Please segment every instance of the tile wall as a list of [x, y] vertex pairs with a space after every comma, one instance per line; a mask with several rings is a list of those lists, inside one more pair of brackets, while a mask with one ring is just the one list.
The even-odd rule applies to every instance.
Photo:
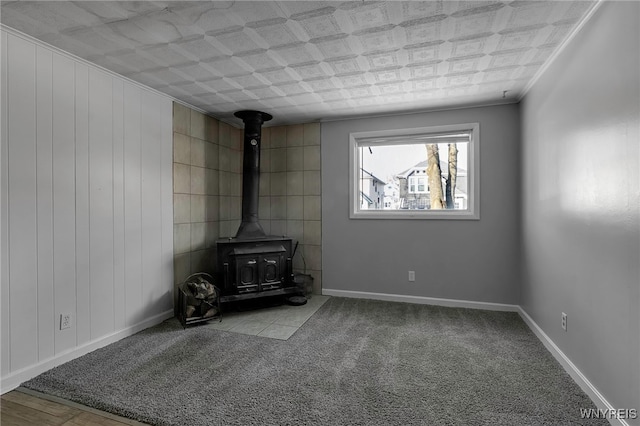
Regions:
[[[215, 244], [217, 239], [234, 236], [240, 223], [242, 188], [242, 141], [243, 131], [174, 102], [173, 128], [174, 222], [174, 279], [176, 287], [189, 275], [196, 272], [208, 272], [215, 276]], [[259, 210], [260, 222], [267, 234], [289, 236], [300, 242], [294, 260], [294, 272], [306, 273], [314, 276], [314, 292], [321, 293], [321, 190], [320, 167], [320, 123], [310, 123], [290, 126], [264, 127], [262, 131], [261, 168]]]
[[286, 235], [298, 241], [299, 245], [294, 258], [294, 272], [306, 273], [314, 277], [314, 293], [320, 294], [322, 286], [321, 261], [321, 232], [322, 228], [321, 207], [320, 127], [320, 123], [309, 123], [297, 125], [268, 127], [262, 128], [261, 171], [260, 184], [259, 219], [266, 233], [273, 235]]

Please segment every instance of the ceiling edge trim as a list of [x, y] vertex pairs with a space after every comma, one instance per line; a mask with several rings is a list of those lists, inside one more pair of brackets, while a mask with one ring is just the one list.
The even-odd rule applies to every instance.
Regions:
[[467, 109], [488, 107], [517, 104], [521, 101], [518, 99], [506, 99], [500, 101], [471, 104], [466, 104], [454, 105], [447, 107], [441, 107], [425, 108], [417, 110], [405, 111], [395, 113], [381, 114], [371, 114], [355, 115], [342, 118], [328, 118], [319, 120], [320, 123], [325, 123], [342, 121], [379, 118], [420, 114], [439, 112], [446, 111]]
[[536, 73], [529, 81], [518, 98], [519, 103], [524, 98], [535, 84], [552, 64], [568, 46], [575, 37], [591, 19], [595, 13], [606, 0], [597, 0], [597, 1], [574, 28], [568, 36], [564, 40], [554, 51], [544, 64], [540, 67]]
[[50, 50], [67, 58], [80, 63], [90, 66], [110, 75], [116, 77], [142, 89], [146, 90], [158, 95], [168, 98], [174, 102], [206, 115], [237, 128], [241, 128], [235, 123], [229, 122], [218, 117], [212, 115], [208, 112], [188, 103], [136, 81], [73, 54], [22, 32], [4, 24], [0, 23], [0, 30]]

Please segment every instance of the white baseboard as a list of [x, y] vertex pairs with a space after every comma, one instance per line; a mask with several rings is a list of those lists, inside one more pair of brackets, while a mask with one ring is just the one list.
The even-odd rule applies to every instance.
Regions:
[[159, 323], [174, 316], [174, 310], [172, 309], [147, 319], [137, 324], [115, 332], [78, 346], [35, 364], [14, 372], [2, 378], [0, 385], [0, 395], [17, 388], [23, 382], [29, 380], [46, 371], [100, 348], [120, 340]]
[[519, 305], [514, 305], [497, 303], [470, 301], [466, 300], [450, 299], [392, 294], [354, 291], [330, 289], [322, 288], [322, 294], [330, 296], [390, 301], [443, 306], [500, 311], [519, 312]]
[[[607, 410], [613, 410], [614, 408], [597, 389], [576, 366], [535, 322], [520, 305], [519, 308], [519, 314], [528, 326], [551, 353], [564, 369], [580, 387], [590, 398], [594, 403], [598, 409]], [[624, 419], [612, 418], [608, 420], [612, 425], [621, 426], [630, 426]]]

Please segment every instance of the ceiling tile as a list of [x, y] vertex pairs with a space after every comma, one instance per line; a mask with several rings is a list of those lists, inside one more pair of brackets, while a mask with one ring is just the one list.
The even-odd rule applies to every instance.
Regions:
[[353, 25], [354, 29], [359, 30], [375, 27], [383, 26], [389, 22], [389, 15], [387, 9], [387, 3], [383, 2], [379, 2], [371, 4], [364, 5], [358, 2], [354, 8], [348, 11], [349, 16]]
[[357, 59], [359, 55], [351, 55], [351, 56], [339, 58], [335, 58], [327, 61], [330, 66], [335, 74], [340, 74], [351, 73], [359, 71], [362, 68]]
[[243, 27], [235, 26], [224, 30], [207, 32], [207, 35], [211, 37], [218, 44], [224, 47], [231, 54], [240, 54], [244, 52], [248, 52], [253, 51], [267, 47], [267, 46], [259, 44], [253, 39], [250, 36]]
[[264, 70], [259, 73], [266, 79], [273, 84], [290, 83], [298, 80], [293, 74], [293, 71], [288, 69], [284, 67], [277, 68], [268, 70]]
[[205, 61], [212, 58], [225, 56], [223, 52], [211, 43], [211, 38], [203, 35], [197, 35], [191, 37], [185, 38], [172, 44], [172, 47], [183, 55], [199, 61]]
[[[140, 1], [61, 2], [35, 1], [1, 2], [0, 21], [4, 24], [189, 103], [200, 107], [224, 120], [240, 125], [233, 113], [236, 109], [254, 107], [284, 114], [274, 118], [274, 125], [300, 120], [359, 115], [371, 112], [379, 114], [459, 105], [463, 103], [513, 102], [587, 14], [598, 0], [573, 0], [540, 2], [503, 0], [427, 1], [165, 1]], [[505, 90], [509, 92], [506, 100], [501, 97]]]
[[245, 54], [240, 55], [237, 59], [245, 63], [252, 69], [256, 71], [259, 71], [267, 69], [271, 69], [279, 67], [280, 63], [273, 58], [267, 51], [261, 51], [257, 53]]
[[307, 63], [317, 60], [309, 50], [309, 45], [305, 43], [296, 43], [298, 44], [284, 46], [276, 48], [271, 50], [283, 60], [287, 64], [291, 65]]
[[305, 84], [310, 87], [312, 91], [316, 92], [320, 92], [329, 90], [333, 90], [338, 89], [332, 78], [326, 77], [321, 77], [321, 78], [306, 80]]
[[275, 47], [292, 44], [300, 41], [298, 38], [290, 29], [286, 24], [286, 19], [282, 18], [276, 23], [268, 26], [252, 27], [255, 32], [259, 35], [269, 47]]
[[348, 41], [348, 35], [343, 33], [342, 33], [331, 36], [312, 40], [310, 40], [321, 53], [325, 59], [347, 56], [353, 54], [353, 50]]
[[[483, 54], [487, 40], [491, 34], [483, 34], [478, 36], [473, 37], [465, 38], [458, 40], [452, 41], [452, 47], [451, 56], [456, 57], [476, 55]], [[514, 47], [508, 47], [504, 46], [503, 49], [516, 48]]]
[[342, 31], [335, 18], [330, 14], [325, 14], [327, 15], [316, 16], [306, 19], [297, 20], [305, 31], [310, 39], [319, 38], [333, 35]]
[[219, 58], [215, 58], [205, 62], [223, 76], [230, 76], [243, 75], [252, 70], [249, 69], [239, 60], [233, 57], [223, 57]]

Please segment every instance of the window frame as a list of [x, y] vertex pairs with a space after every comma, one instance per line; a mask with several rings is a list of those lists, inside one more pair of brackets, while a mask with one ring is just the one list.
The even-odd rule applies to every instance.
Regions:
[[[479, 168], [480, 132], [479, 122], [403, 129], [395, 129], [359, 132], [353, 132], [349, 134], [349, 219], [410, 219], [443, 220], [480, 220], [480, 172]], [[468, 205], [466, 210], [370, 210], [360, 209], [359, 170], [361, 162], [360, 153], [360, 147], [369, 147], [407, 144], [406, 138], [415, 138], [455, 132], [459, 131], [469, 131], [467, 175], [468, 181], [467, 201]]]

